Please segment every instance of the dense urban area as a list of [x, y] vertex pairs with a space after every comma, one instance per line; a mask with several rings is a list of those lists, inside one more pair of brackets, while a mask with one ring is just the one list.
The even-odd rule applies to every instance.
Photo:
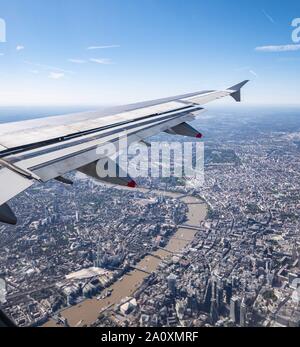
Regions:
[[[81, 175], [71, 174], [75, 186], [69, 187], [57, 182], [51, 182], [44, 186], [37, 185], [15, 199], [11, 205], [21, 221], [17, 227], [0, 225], [0, 275], [6, 285], [6, 294], [1, 307], [20, 326], [155, 326], [184, 326], [191, 327], [214, 326], [247, 326], [300, 326], [300, 224], [299, 213], [300, 131], [299, 110], [272, 110], [251, 108], [246, 111], [227, 112], [215, 111], [198, 120], [195, 124], [205, 135], [205, 184], [200, 187], [195, 181], [146, 179], [137, 182], [142, 189], [128, 190], [103, 185]], [[105, 303], [92, 322], [85, 321], [83, 317], [70, 320], [67, 311], [79, 309], [89, 300]], [[119, 284], [133, 273], [141, 273], [141, 277], [130, 294], [114, 301], [114, 293]], [[176, 236], [177, 229], [193, 231], [193, 237], [179, 250], [168, 250], [167, 244]], [[206, 218], [199, 218], [196, 226], [189, 219], [189, 209], [202, 209], [206, 206]], [[158, 262], [153, 271], [142, 265], [152, 256]], [[185, 196], [193, 197], [193, 203], [186, 203]], [[170, 195], [159, 193], [166, 190], [174, 194]]]

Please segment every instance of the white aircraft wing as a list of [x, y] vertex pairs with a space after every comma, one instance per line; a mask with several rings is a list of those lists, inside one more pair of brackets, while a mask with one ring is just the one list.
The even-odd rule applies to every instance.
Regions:
[[[24, 121], [14, 123], [0, 124], [0, 222], [16, 224], [17, 220], [7, 203], [11, 199], [31, 186], [36, 182], [46, 182], [53, 179], [69, 184], [73, 183], [63, 177], [66, 173], [77, 170], [94, 177], [95, 166], [101, 156], [96, 149], [108, 143], [116, 143], [118, 151], [124, 150], [119, 145], [120, 138], [126, 136], [128, 145], [137, 142], [141, 142], [145, 139], [161, 132], [201, 138], [201, 134], [186, 123], [195, 119], [195, 116], [204, 110], [202, 106], [207, 103], [230, 95], [237, 101], [241, 101], [240, 90], [249, 81], [245, 81], [226, 90], [216, 91], [204, 91], [141, 103], [106, 109], [101, 111], [89, 112]], [[134, 186], [134, 182], [129, 178], [104, 179], [104, 181], [130, 186]]]

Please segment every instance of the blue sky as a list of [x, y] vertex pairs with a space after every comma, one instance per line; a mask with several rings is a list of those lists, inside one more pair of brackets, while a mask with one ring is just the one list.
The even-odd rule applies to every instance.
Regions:
[[22, 0], [0, 0], [0, 17], [6, 22], [6, 42], [0, 42], [0, 105], [94, 105], [126, 103], [205, 89], [224, 88], [245, 79], [251, 79], [251, 83], [245, 91], [247, 103], [288, 104], [299, 104], [300, 74], [300, 48], [292, 40], [293, 28], [291, 24], [294, 18], [300, 18], [300, 2], [295, 0], [245, 0], [241, 1], [231, 0]]

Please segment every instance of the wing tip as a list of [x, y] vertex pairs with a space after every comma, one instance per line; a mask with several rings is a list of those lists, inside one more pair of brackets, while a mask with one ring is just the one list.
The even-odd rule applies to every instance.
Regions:
[[238, 91], [248, 83], [251, 81], [249, 80], [245, 80], [229, 88], [228, 89], [228, 90], [237, 91]]
[[233, 92], [230, 94], [235, 101], [237, 102], [241, 102], [241, 90], [246, 84], [250, 82], [250, 80], [243, 80], [245, 81], [238, 83], [240, 84], [235, 85], [230, 88], [227, 89]]

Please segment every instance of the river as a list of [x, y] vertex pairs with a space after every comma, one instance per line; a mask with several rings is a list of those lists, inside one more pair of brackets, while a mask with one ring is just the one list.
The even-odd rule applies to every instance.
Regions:
[[[99, 300], [95, 298], [85, 300], [81, 303], [65, 309], [60, 312], [62, 317], [67, 318], [69, 326], [73, 327], [88, 326], [95, 322], [98, 318], [100, 313], [110, 306], [118, 303], [124, 298], [132, 296], [135, 291], [139, 288], [148, 274], [137, 270], [133, 270], [126, 275], [120, 280], [114, 283], [110, 288], [113, 294], [107, 298]], [[174, 235], [170, 238], [165, 251], [161, 249], [153, 253], [153, 255], [146, 256], [141, 262], [137, 264], [137, 267], [145, 270], [151, 273], [156, 271], [162, 260], [171, 257], [169, 251], [176, 253], [184, 249], [194, 238], [197, 231], [183, 228], [179, 228]], [[185, 196], [183, 198], [181, 194], [159, 191], [160, 196], [163, 194], [169, 197], [180, 199], [188, 205], [188, 220], [186, 224], [190, 225], [199, 226], [202, 221], [206, 218], [207, 208], [205, 204], [195, 197]], [[53, 327], [57, 326], [55, 321], [51, 319], [43, 326], [48, 327]]]

